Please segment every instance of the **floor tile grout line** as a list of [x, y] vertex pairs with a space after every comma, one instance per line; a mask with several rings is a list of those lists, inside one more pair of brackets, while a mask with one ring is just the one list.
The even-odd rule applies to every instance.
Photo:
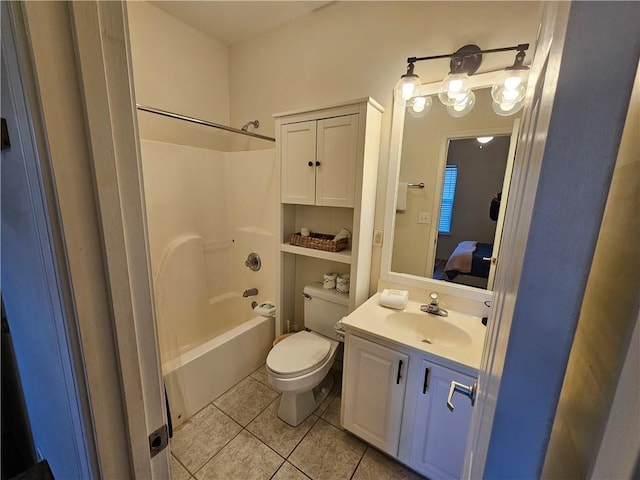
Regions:
[[203, 469], [208, 463], [212, 460], [228, 445], [241, 433], [243, 429], [241, 425], [241, 430], [230, 439], [215, 453], [202, 465], [193, 473], [192, 473], [188, 470], [190, 474], [194, 477], [195, 477], [196, 473]]
[[352, 480], [359, 468], [366, 453], [369, 449], [369, 446], [365, 444], [366, 445], [364, 450], [353, 472], [350, 477], [350, 480]]
[[219, 449], [210, 457], [198, 468], [193, 472], [185, 467], [185, 468], [189, 473], [190, 475], [195, 477], [196, 473], [198, 472], [205, 466], [232, 441], [237, 437], [244, 428], [241, 424], [240, 424], [234, 419], [228, 415], [226, 413], [211, 402], [210, 405], [240, 427], [240, 431], [231, 438]]
[[186, 466], [174, 455], [173, 454], [170, 449], [170, 456], [187, 471], [190, 476], [193, 476]]

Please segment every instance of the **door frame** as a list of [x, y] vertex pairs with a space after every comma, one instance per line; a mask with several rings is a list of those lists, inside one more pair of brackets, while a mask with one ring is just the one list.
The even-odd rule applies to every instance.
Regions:
[[70, 346], [82, 359], [97, 459], [101, 475], [106, 478], [170, 478], [168, 448], [151, 457], [149, 435], [165, 424], [166, 416], [158, 346], [142, 184], [142, 175], [125, 2], [16, 2], [8, 5], [17, 49], [20, 54], [20, 76], [33, 76], [33, 89], [27, 91], [30, 114], [41, 123], [40, 162], [50, 166], [50, 175], [43, 178], [42, 195], [46, 200], [51, 222], [59, 227], [61, 244], [52, 246], [68, 269], [60, 296], [69, 293], [72, 309], [67, 320], [77, 332], [79, 344]]

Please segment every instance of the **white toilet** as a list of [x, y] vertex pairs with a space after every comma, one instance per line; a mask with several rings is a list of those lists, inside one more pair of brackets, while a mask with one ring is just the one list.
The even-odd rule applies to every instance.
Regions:
[[267, 356], [266, 367], [269, 383], [282, 394], [278, 416], [288, 424], [296, 426], [303, 422], [327, 396], [333, 385], [333, 376], [328, 374], [334, 362], [339, 344], [338, 339], [334, 332], [335, 323], [347, 314], [348, 296], [335, 291], [323, 289], [321, 284], [312, 284], [304, 287], [304, 317], [305, 327], [313, 331], [300, 331], [286, 338], [275, 345]]

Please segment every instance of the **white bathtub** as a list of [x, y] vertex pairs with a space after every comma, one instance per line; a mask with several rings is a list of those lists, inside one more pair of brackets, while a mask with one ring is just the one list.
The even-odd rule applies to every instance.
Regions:
[[257, 316], [214, 338], [183, 353], [177, 357], [163, 364], [163, 376], [167, 392], [173, 427], [180, 425], [223, 393], [263, 364], [270, 349], [275, 335], [275, 326], [274, 319]]

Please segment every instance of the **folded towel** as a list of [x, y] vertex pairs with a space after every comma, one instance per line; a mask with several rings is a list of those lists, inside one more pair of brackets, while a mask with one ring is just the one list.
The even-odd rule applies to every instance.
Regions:
[[398, 184], [397, 198], [396, 205], [396, 211], [405, 211], [407, 207], [407, 202], [408, 184], [402, 182]]
[[347, 317], [343, 317], [335, 324], [334, 328], [334, 332], [336, 336], [338, 339], [343, 341], [346, 333], [344, 329], [343, 323], [343, 319]]
[[407, 305], [409, 296], [409, 292], [405, 290], [385, 289], [381, 293], [379, 301], [380, 305], [391, 308], [398, 309], [404, 309]]
[[342, 228], [338, 234], [337, 233], [333, 239], [333, 241], [337, 241], [342, 239], [346, 239], [350, 238], [351, 234], [350, 233], [346, 228]]
[[259, 315], [265, 317], [271, 317], [275, 316], [276, 308], [273, 302], [268, 301], [260, 304], [256, 306], [253, 310]]

